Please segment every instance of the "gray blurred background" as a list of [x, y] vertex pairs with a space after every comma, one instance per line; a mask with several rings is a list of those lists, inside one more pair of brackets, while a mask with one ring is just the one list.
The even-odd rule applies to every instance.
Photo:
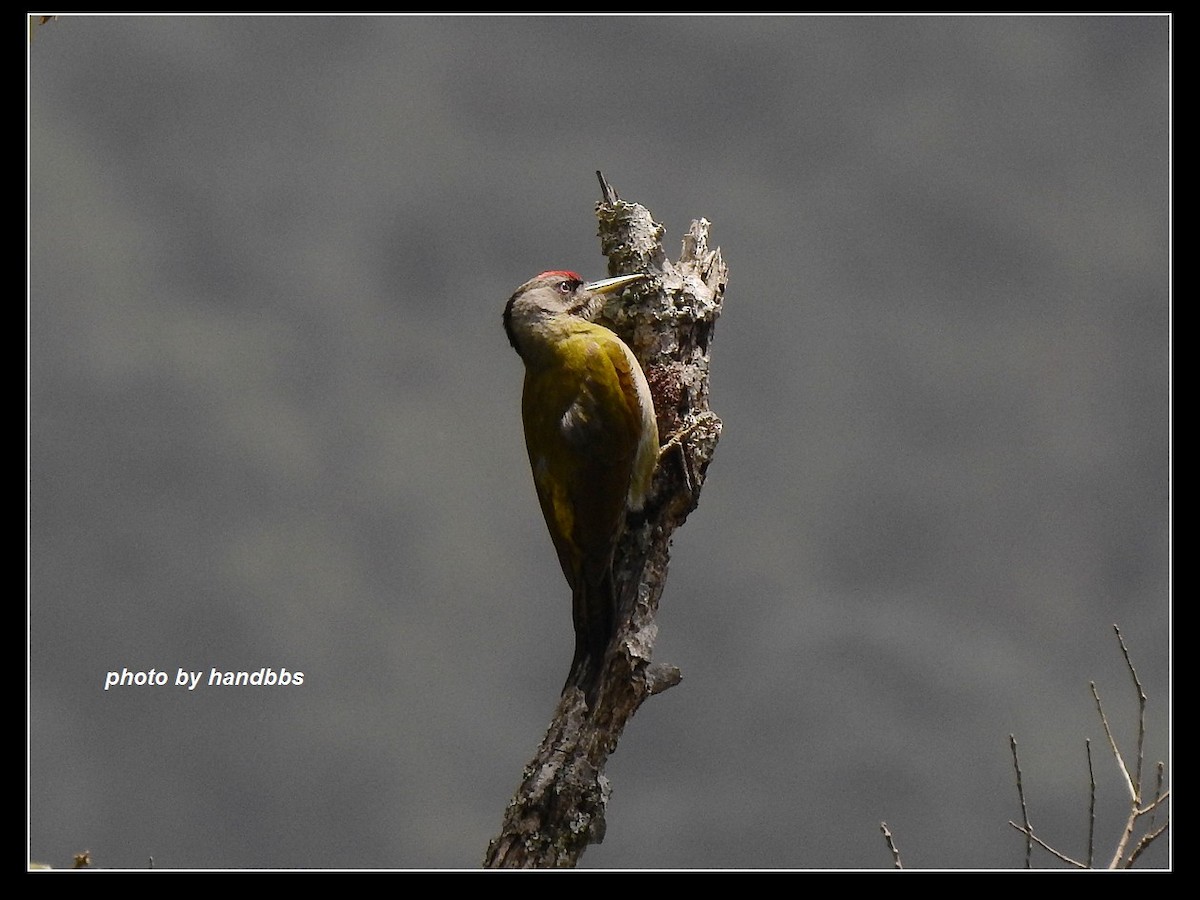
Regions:
[[[1087, 835], [1086, 738], [1094, 741], [1101, 860], [1115, 847], [1125, 802], [1087, 685], [1095, 680], [1120, 740], [1133, 751], [1137, 704], [1111, 625], [1120, 623], [1149, 698], [1146, 762], [1169, 758], [1169, 21], [1167, 17], [389, 18], [66, 17], [38, 29], [30, 48], [30, 763], [30, 858], [59, 866], [86, 847], [100, 866], [219, 867], [477, 867], [549, 718], [573, 649], [568, 594], [537, 507], [518, 421], [522, 367], [499, 326], [504, 301], [520, 282], [549, 267], [605, 275], [593, 214], [597, 168], [665, 225], [673, 254], [691, 218], [707, 217], [732, 273], [712, 352], [712, 405], [726, 425], [699, 509], [676, 537], [655, 659], [681, 666], [685, 682], [641, 708], [612, 760], [607, 840], [583, 857], [589, 867], [889, 867], [879, 822], [886, 819], [908, 867], [1018, 867], [1025, 857], [1007, 735], [1018, 737], [1032, 820], [1046, 839], [1082, 857]], [[106, 671], [302, 670], [301, 687], [102, 689]], [[1166, 839], [1144, 861], [1168, 865]]]

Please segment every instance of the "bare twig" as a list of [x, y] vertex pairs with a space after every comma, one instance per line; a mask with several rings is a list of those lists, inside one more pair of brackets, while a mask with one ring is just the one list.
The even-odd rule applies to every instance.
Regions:
[[[1154, 824], [1158, 808], [1169, 800], [1170, 790], [1162, 790], [1163, 763], [1159, 762], [1157, 766], [1158, 774], [1155, 799], [1145, 807], [1139, 808], [1135, 804], [1128, 820], [1115, 856], [1110, 864], [1110, 868], [1121, 867], [1130, 869], [1146, 848], [1169, 828], [1169, 820], [1155, 829]], [[1135, 829], [1137, 820], [1146, 815], [1151, 816], [1147, 832], [1138, 840], [1128, 858], [1122, 861], [1121, 857], [1128, 840]]]
[[893, 859], [895, 869], [903, 869], [900, 855], [886, 822], [880, 822], [880, 828]]
[[[1095, 682], [1089, 684], [1105, 734], [1130, 797], [1130, 810], [1108, 868], [1130, 868], [1152, 842], [1166, 832], [1169, 826], [1169, 820], [1158, 828], [1154, 827], [1156, 812], [1169, 800], [1170, 790], [1164, 788], [1164, 767], [1161, 762], [1157, 764], [1155, 795], [1150, 803], [1143, 806], [1141, 795], [1141, 778], [1144, 752], [1146, 703], [1147, 698], [1119, 628], [1113, 626], [1128, 669], [1137, 690], [1139, 701], [1136, 774], [1131, 776], [1124, 757], [1117, 744], [1102, 704]], [[1026, 837], [1026, 868], [1031, 866], [1031, 848], [1035, 843], [1059, 860], [1081, 868], [1092, 868], [1095, 863], [1096, 781], [1090, 738], [1085, 743], [1089, 785], [1089, 798], [1087, 852], [1086, 863], [1080, 863], [1051, 846], [1035, 834], [1029, 820], [1015, 740], [1010, 734], [1014, 765], [1024, 824], [1008, 823]], [[1126, 858], [1125, 852], [1142, 818], [1149, 816], [1147, 829]]]
[[[1131, 779], [1119, 754], [1117, 755], [1131, 792], [1131, 811], [1110, 864], [1110, 868], [1121, 866], [1128, 867], [1157, 836], [1166, 829], [1151, 830], [1137, 843], [1129, 858], [1122, 862], [1126, 848], [1136, 828], [1139, 819], [1157, 808], [1162, 797], [1156, 792], [1156, 798], [1148, 807], [1142, 808], [1141, 791], [1141, 777], [1144, 749], [1146, 695], [1131, 659], [1128, 649], [1118, 626], [1114, 625], [1114, 630], [1137, 693], [1139, 706], [1137, 738], [1137, 756], [1135, 776]], [[1096, 695], [1094, 684], [1092, 693]]]
[[1134, 783], [1135, 795], [1140, 796], [1145, 728], [1145, 714], [1147, 697], [1133, 664], [1119, 627], [1114, 624], [1113, 628], [1118, 640], [1123, 655], [1137, 692], [1139, 706], [1136, 773]]
[[1088, 682], [1099, 713], [1104, 731], [1108, 739], [1109, 745], [1114, 755], [1125, 782], [1126, 787], [1133, 802], [1137, 803], [1137, 790], [1130, 775], [1122, 755], [1119, 750], [1103, 709], [1098, 693], [1095, 682]]
[[1032, 826], [1030, 822], [1023, 787], [1022, 778], [1017, 749], [1017, 743], [1014, 735], [1010, 734], [1009, 738], [1014, 767], [1016, 775], [1016, 782], [1021, 808], [1024, 827], [1023, 832], [1027, 835], [1025, 868], [1031, 868], [1031, 861], [1033, 834]]
[[1169, 823], [1169, 819], [1159, 830], [1152, 829], [1140, 839], [1128, 859], [1123, 859], [1126, 847], [1136, 828], [1139, 819], [1147, 815], [1152, 816], [1160, 805], [1165, 805], [1170, 795], [1169, 789], [1156, 797], [1149, 805], [1141, 808], [1135, 800], [1113, 857], [1108, 868], [1131, 867], [1133, 862], [1154, 839], [1165, 830]]
[[[1084, 864], [1067, 856], [1048, 844], [1033, 833], [1031, 829], [1027, 827], [1023, 827], [1009, 819], [1009, 825], [1026, 836], [1027, 843], [1035, 843], [1046, 851], [1062, 861], [1078, 868], [1089, 868]], [[1028, 864], [1028, 856], [1026, 868], [1032, 867]]]
[[1164, 763], [1160, 761], [1156, 765], [1156, 779], [1154, 800], [1151, 809], [1151, 818], [1148, 827], [1152, 829], [1155, 827], [1155, 820], [1157, 812], [1155, 808], [1163, 795], [1164, 769]]
[[1139, 817], [1145, 815], [1153, 815], [1156, 811], [1158, 807], [1164, 805], [1170, 798], [1170, 791], [1166, 790], [1156, 797], [1151, 803], [1144, 807], [1135, 811]]
[[1087, 867], [1091, 868], [1094, 861], [1094, 839], [1096, 818], [1095, 813], [1096, 787], [1090, 738], [1085, 740], [1089, 780], [1089, 813], [1087, 855]]
[[1165, 822], [1162, 826], [1155, 830], [1148, 832], [1139, 840], [1126, 863], [1125, 867], [1130, 868], [1143, 851], [1156, 839], [1164, 833], [1169, 827], [1169, 822]]
[[601, 170], [597, 170], [596, 173], [600, 186], [602, 198], [602, 203], [608, 206], [613, 206], [619, 201], [619, 197], [611, 184], [606, 179]]

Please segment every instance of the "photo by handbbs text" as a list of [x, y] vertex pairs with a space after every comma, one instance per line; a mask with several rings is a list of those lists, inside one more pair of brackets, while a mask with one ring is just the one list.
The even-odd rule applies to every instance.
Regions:
[[163, 687], [167, 686], [184, 687], [190, 692], [205, 684], [216, 687], [243, 686], [299, 686], [304, 684], [304, 672], [264, 667], [256, 670], [225, 671], [213, 666], [209, 671], [178, 669], [173, 680], [167, 671], [155, 668], [134, 671], [125, 667], [118, 671], [114, 670], [106, 673], [103, 690], [124, 687]]

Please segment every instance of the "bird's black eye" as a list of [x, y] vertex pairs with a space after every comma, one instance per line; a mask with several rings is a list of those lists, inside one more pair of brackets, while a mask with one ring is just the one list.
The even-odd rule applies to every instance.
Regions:
[[573, 290], [573, 282], [565, 280], [558, 283], [558, 289], [562, 294], [567, 295], [571, 294]]

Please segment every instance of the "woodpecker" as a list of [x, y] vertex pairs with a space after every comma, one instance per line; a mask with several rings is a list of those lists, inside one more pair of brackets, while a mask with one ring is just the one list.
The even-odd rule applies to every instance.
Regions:
[[647, 497], [660, 446], [653, 402], [644, 373], [629, 347], [612, 331], [592, 321], [601, 310], [605, 296], [645, 277], [637, 273], [586, 283], [572, 271], [546, 271], [520, 286], [508, 301], [502, 318], [507, 337], [525, 365], [521, 411], [527, 450], [538, 499], [562, 569], [572, 593], [575, 652], [564, 692], [573, 685], [583, 690], [588, 705], [593, 706], [604, 656], [616, 625], [617, 600], [612, 569], [615, 546], [624, 526], [627, 512], [641, 510]]

